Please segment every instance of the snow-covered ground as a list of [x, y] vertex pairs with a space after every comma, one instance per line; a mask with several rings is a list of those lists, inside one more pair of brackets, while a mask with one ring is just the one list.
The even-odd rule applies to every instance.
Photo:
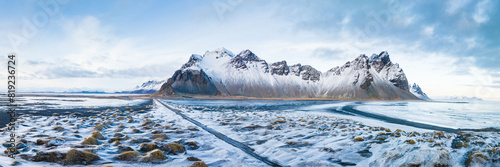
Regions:
[[[84, 164], [82, 159], [72, 159], [66, 154], [69, 150], [74, 149], [82, 151], [87, 150], [99, 157], [95, 159], [87, 160], [87, 164], [91, 163], [95, 165], [128, 166], [187, 166], [197, 159], [204, 162], [210, 166], [266, 166], [266, 165], [226, 143], [220, 141], [214, 136], [205, 131], [199, 129], [194, 125], [162, 106], [148, 107], [150, 106], [134, 107], [142, 110], [130, 111], [126, 105], [118, 108], [101, 111], [96, 111], [99, 115], [91, 117], [77, 117], [78, 114], [55, 116], [42, 116], [24, 115], [18, 118], [15, 134], [21, 137], [16, 139], [19, 153], [15, 161], [22, 166], [57, 166], [74, 163]], [[0, 157], [0, 166], [7, 166], [15, 162], [3, 153]], [[119, 160], [120, 154], [126, 151], [139, 151], [138, 155]], [[0, 141], [9, 141], [10, 132], [3, 128], [0, 137]], [[177, 152], [167, 145], [171, 143], [177, 143], [186, 150]], [[152, 156], [151, 152], [162, 151], [162, 156]], [[91, 142], [90, 136], [97, 138], [96, 143]], [[149, 148], [145, 146], [140, 150], [143, 143], [150, 144]], [[92, 134], [97, 132], [101, 133], [102, 137]], [[58, 157], [54, 162], [44, 162]], [[8, 149], [4, 145], [3, 150]]]
[[[328, 109], [339, 109], [344, 106], [356, 104], [365, 110], [364, 102], [310, 102], [314, 105], [293, 106], [293, 101], [277, 103], [281, 105], [290, 106], [289, 109], [283, 108], [272, 108], [271, 105], [260, 102], [245, 107], [241, 104], [249, 101], [224, 101], [217, 106], [217, 101], [207, 100], [182, 101], [170, 100], [165, 100], [188, 116], [232, 138], [245, 143], [255, 149], [257, 153], [285, 165], [296, 166], [341, 166], [345, 165], [370, 166], [410, 166], [414, 165], [431, 166], [447, 165], [452, 166], [463, 166], [467, 165], [488, 166], [500, 165], [500, 134], [496, 132], [476, 132], [450, 133], [423, 129], [387, 123], [367, 118], [334, 112], [328, 112]], [[394, 102], [368, 102], [366, 108], [374, 109], [376, 104], [393, 104], [387, 106], [399, 106]], [[399, 102], [422, 106], [427, 104], [424, 102]], [[384, 107], [380, 107], [373, 112], [384, 110]], [[430, 119], [424, 122], [434, 121]], [[265, 110], [266, 106], [270, 110]]]
[[[450, 133], [394, 124], [342, 112], [342, 107], [354, 104], [356, 109], [368, 112], [378, 113], [397, 118], [408, 119], [431, 110], [435, 112], [422, 116], [421, 122], [453, 127], [447, 120], [456, 120], [461, 117], [445, 117], [442, 108], [456, 111], [456, 115], [464, 114], [465, 108], [474, 107], [472, 103], [455, 103], [470, 105], [458, 106], [454, 103], [438, 104], [431, 102], [366, 102], [344, 101], [277, 101], [255, 100], [162, 100], [168, 106], [181, 111], [181, 113], [223, 134], [252, 148], [256, 154], [283, 165], [294, 166], [410, 166], [418, 165], [425, 166], [500, 166], [500, 132], [472, 132]], [[15, 160], [19, 166], [60, 166], [64, 164], [127, 166], [187, 166], [199, 160], [210, 166], [267, 166], [267, 165], [188, 121], [162, 105], [144, 106], [139, 102], [111, 101], [114, 99], [94, 99], [82, 101], [80, 106], [92, 106], [94, 103], [113, 106], [108, 109], [99, 109], [91, 112], [96, 116], [82, 117], [77, 113], [48, 116], [24, 115], [18, 118], [15, 134], [19, 136], [16, 140], [18, 153]], [[8, 166], [15, 162], [3, 152], [0, 156], [0, 166]], [[1, 142], [8, 141], [10, 132], [3, 128], [0, 137]], [[465, 124], [473, 124], [475, 120], [477, 127], [484, 127], [477, 117], [470, 120], [463, 120]], [[479, 113], [486, 113], [491, 106], [480, 105], [486, 109]], [[442, 117], [441, 122], [431, 117]], [[476, 113], [483, 108], [477, 107]], [[30, 98], [29, 101], [41, 100]]]

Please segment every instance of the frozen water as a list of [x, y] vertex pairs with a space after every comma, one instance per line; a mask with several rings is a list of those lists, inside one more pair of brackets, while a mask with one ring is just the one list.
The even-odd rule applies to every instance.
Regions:
[[[348, 165], [365, 166], [438, 166], [442, 165], [455, 166], [500, 166], [500, 134], [496, 132], [471, 132], [449, 133], [390, 123], [363, 116], [344, 110], [347, 105], [363, 112], [384, 115], [388, 117], [454, 128], [464, 128], [473, 129], [491, 127], [498, 128], [498, 113], [494, 110], [499, 102], [478, 101], [474, 102], [400, 101], [336, 101], [258, 100], [196, 100], [163, 100], [168, 105], [200, 123], [252, 148], [256, 154], [284, 165], [294, 166], [344, 166]], [[22, 103], [46, 102], [54, 105], [41, 104], [31, 106], [35, 109], [53, 107], [74, 112], [76, 108], [98, 106], [95, 112], [99, 115], [84, 118], [73, 115], [49, 115], [43, 116], [22, 115], [18, 121], [17, 133], [25, 139], [30, 149], [22, 149], [20, 154], [35, 155], [37, 151], [56, 151], [64, 153], [74, 147], [81, 147], [83, 140], [91, 135], [97, 124], [105, 124], [106, 128], [100, 131], [106, 140], [99, 140], [97, 145], [84, 147], [98, 155], [101, 159], [94, 161], [92, 165], [132, 166], [186, 166], [192, 163], [186, 157], [193, 156], [201, 159], [210, 166], [268, 166], [258, 160], [189, 122], [169, 109], [160, 105], [153, 108], [144, 107], [142, 103], [148, 100], [135, 100], [55, 97], [24, 97]], [[118, 132], [131, 138], [121, 142], [139, 151], [140, 143], [133, 143], [132, 138], [151, 138], [154, 133], [167, 134], [169, 139], [154, 142], [160, 145], [176, 142], [187, 146], [186, 142], [195, 141], [200, 148], [187, 150], [185, 154], [168, 154], [169, 159], [159, 164], [119, 161], [114, 158], [118, 155], [117, 146], [109, 141]], [[21, 166], [59, 166], [58, 164], [43, 162], [36, 162], [19, 159]], [[7, 166], [13, 162], [3, 154], [0, 158], [0, 165]], [[137, 105], [148, 111], [136, 112], [143, 109], [131, 110], [123, 107]], [[9, 140], [9, 133], [2, 133], [0, 139], [4, 141]], [[35, 144], [39, 138], [49, 143], [45, 145]], [[145, 126], [146, 120], [152, 120], [153, 124]], [[57, 130], [55, 126], [62, 126], [63, 130]], [[143, 158], [148, 152], [141, 151]]]

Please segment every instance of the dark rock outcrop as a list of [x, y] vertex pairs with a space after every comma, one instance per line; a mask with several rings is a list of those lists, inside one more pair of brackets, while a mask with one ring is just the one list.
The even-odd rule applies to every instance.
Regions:
[[180, 70], [176, 71], [172, 77], [164, 84], [163, 84], [161, 88], [157, 93], [165, 95], [184, 94], [190, 94], [213, 95], [217, 95], [218, 93], [217, 89], [211, 80], [203, 70], [197, 71], [191, 70]]
[[317, 81], [320, 80], [321, 72], [312, 67], [313, 66], [307, 65], [296, 64], [289, 67], [290, 71], [296, 76], [301, 76], [302, 79], [305, 80]]
[[257, 62], [261, 64], [264, 69], [264, 70], [266, 73], [270, 71], [269, 70], [268, 65], [266, 61], [261, 59], [252, 52], [249, 50], [244, 50], [234, 57], [232, 58], [230, 63], [236, 68], [239, 69], [246, 69], [249, 67], [246, 65], [252, 62]]
[[395, 86], [403, 90], [408, 91], [409, 89], [408, 81], [406, 77], [406, 76], [401, 68], [399, 68], [399, 64], [392, 64], [391, 59], [390, 61], [389, 54], [385, 51], [384, 51], [379, 54], [374, 54], [371, 56], [369, 61], [370, 63], [376, 71], [380, 73], [384, 68], [385, 67], [387, 73], [387, 77], [391, 83]]
[[201, 56], [196, 54], [193, 54], [190, 58], [187, 63], [184, 64], [181, 68], [181, 69], [185, 69], [190, 67], [201, 61]]
[[311, 66], [309, 65], [303, 65], [305, 66], [301, 66], [300, 71], [301, 76], [302, 74], [302, 79], [305, 80], [317, 81], [321, 79], [320, 78], [321, 72], [320, 72]]
[[271, 74], [274, 75], [285, 75], [285, 76], [289, 74], [289, 70], [290, 71], [286, 61], [284, 60], [282, 61], [273, 63], [269, 66], [271, 66]]

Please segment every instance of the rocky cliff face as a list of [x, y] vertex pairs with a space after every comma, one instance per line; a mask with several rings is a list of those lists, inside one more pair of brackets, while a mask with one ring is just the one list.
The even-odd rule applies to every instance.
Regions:
[[177, 70], [171, 78], [164, 84], [163, 84], [158, 93], [172, 95], [177, 93], [186, 94], [191, 94], [212, 95], [217, 95], [218, 93], [217, 89], [212, 82], [205, 72], [202, 70], [196, 71], [198, 70], [192, 70], [189, 69], [185, 70]]
[[278, 75], [283, 76], [283, 75], [287, 76], [289, 74], [290, 70], [290, 69], [287, 64], [287, 62], [283, 60], [284, 61], [272, 63], [270, 67], [271, 69], [271, 74], [274, 75]]
[[415, 84], [417, 83], [412, 83], [414, 84], [410, 87], [410, 92], [416, 96], [417, 97], [423, 100], [431, 100], [422, 90], [419, 85]]
[[414, 95], [410, 93], [407, 79], [403, 71], [398, 64], [391, 63], [388, 52], [382, 52], [378, 54], [373, 54], [369, 59], [366, 55], [361, 55], [352, 61], [348, 62], [342, 66], [335, 67], [323, 73], [308, 65], [297, 64], [289, 66], [286, 61], [282, 61], [269, 64], [249, 50], [245, 50], [236, 55], [226, 49], [222, 48], [214, 51], [208, 51], [202, 56], [194, 54], [161, 88], [155, 95], [160, 96], [166, 96], [178, 94], [194, 94], [228, 96], [275, 97], [281, 98], [286, 97], [305, 98], [309, 97], [326, 98], [367, 99], [371, 98], [380, 99], [417, 99]]

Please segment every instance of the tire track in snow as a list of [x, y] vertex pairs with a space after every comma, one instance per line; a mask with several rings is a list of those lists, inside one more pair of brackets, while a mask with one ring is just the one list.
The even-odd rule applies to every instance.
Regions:
[[253, 148], [252, 148], [225, 135], [213, 129], [208, 127], [201, 123], [183, 114], [178, 110], [171, 107], [165, 104], [159, 100], [155, 99], [155, 101], [162, 105], [171, 110], [182, 117], [184, 119], [189, 121], [197, 126], [214, 135], [218, 138], [227, 143], [241, 150], [247, 154], [255, 158], [268, 165], [273, 166], [280, 167], [283, 166], [276, 162], [270, 161], [267, 157], [263, 157], [255, 153]]

